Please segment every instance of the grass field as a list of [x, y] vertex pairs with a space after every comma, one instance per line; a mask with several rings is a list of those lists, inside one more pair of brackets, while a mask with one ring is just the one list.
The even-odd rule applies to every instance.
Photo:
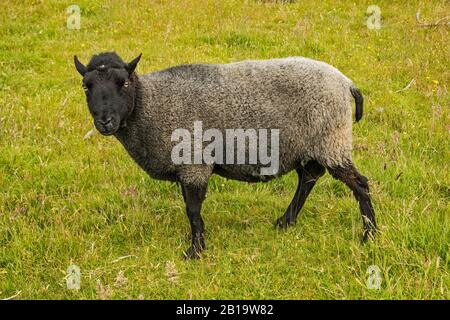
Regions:
[[[416, 12], [420, 10], [420, 20], [430, 23], [450, 14], [449, 1], [299, 1], [295, 3], [275, 3], [267, 1], [138, 1], [132, 2], [75, 0], [81, 9], [81, 30], [68, 30], [66, 8], [75, 2], [57, 1], [10, 1], [0, 9], [0, 298], [31, 299], [201, 299], [224, 298], [279, 299], [450, 299], [450, 198], [449, 27], [444, 25], [428, 28], [417, 24]], [[200, 261], [184, 261], [181, 252], [189, 246], [189, 225], [178, 185], [152, 180], [138, 168], [116, 140], [98, 135], [82, 139], [94, 127], [86, 106], [80, 78], [73, 65], [74, 53], [85, 63], [91, 55], [106, 50], [115, 50], [127, 60], [144, 53], [137, 72], [145, 73], [178, 64], [199, 62], [224, 63], [238, 60], [293, 56], [305, 56], [329, 62], [355, 81], [365, 96], [365, 114], [362, 121], [354, 125], [354, 160], [359, 170], [369, 178], [380, 230], [376, 240], [366, 245], [360, 245], [362, 226], [358, 205], [349, 190], [327, 174], [319, 181], [305, 205], [297, 225], [285, 232], [277, 231], [273, 222], [284, 212], [296, 188], [296, 178], [293, 173], [268, 184], [246, 184], [214, 177], [211, 181], [203, 212], [207, 230], [207, 249]], [[66, 285], [66, 270], [73, 263], [81, 268], [81, 290], [69, 290]], [[381, 8], [381, 30], [369, 30], [366, 24], [368, 6], [373, 4]], [[382, 281], [380, 290], [369, 289], [366, 284], [369, 265], [379, 266]]]

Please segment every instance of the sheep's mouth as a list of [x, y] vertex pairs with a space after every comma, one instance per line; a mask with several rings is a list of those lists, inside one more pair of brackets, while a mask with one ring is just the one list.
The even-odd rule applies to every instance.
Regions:
[[107, 129], [103, 128], [98, 128], [97, 126], [97, 129], [101, 134], [105, 136], [109, 136], [115, 134], [117, 132], [118, 128]]
[[102, 135], [106, 136], [110, 136], [117, 132], [117, 130], [107, 131], [98, 130]]
[[109, 136], [114, 134], [118, 131], [119, 127], [118, 125], [114, 125], [106, 126], [95, 123], [96, 128], [101, 134], [105, 136]]

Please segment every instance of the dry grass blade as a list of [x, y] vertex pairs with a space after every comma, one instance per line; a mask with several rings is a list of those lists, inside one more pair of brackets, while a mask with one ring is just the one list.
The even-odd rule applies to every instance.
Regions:
[[94, 128], [92, 129], [86, 133], [84, 137], [83, 138], [84, 140], [88, 140], [89, 139], [97, 133], [97, 130]]
[[22, 292], [20, 289], [17, 293], [12, 296], [8, 297], [2, 300], [5, 300], [3, 301], [11, 300], [15, 298], [21, 294]]
[[415, 79], [412, 79], [404, 88], [396, 91], [393, 93], [398, 93], [409, 89], [415, 82]]
[[445, 21], [450, 19], [450, 16], [446, 16], [439, 19], [432, 23], [428, 23], [420, 20], [420, 12], [419, 10], [416, 14], [416, 20], [419, 25], [423, 27], [437, 27], [441, 25], [450, 25], [450, 21]]
[[132, 257], [137, 258], [137, 256], [133, 255], [125, 255], [127, 256], [123, 256], [119, 257], [112, 261], [112, 263], [116, 263], [124, 259], [130, 258]]

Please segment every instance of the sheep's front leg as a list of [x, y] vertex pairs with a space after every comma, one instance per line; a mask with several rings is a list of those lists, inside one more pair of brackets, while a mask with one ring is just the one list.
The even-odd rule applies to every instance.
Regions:
[[297, 168], [298, 179], [298, 186], [295, 194], [289, 206], [284, 215], [277, 219], [276, 226], [282, 229], [284, 229], [291, 225], [295, 224], [297, 217], [305, 202], [316, 182], [325, 172], [325, 168], [316, 161], [310, 161], [303, 167]]
[[186, 205], [186, 209], [187, 213], [190, 223], [192, 234], [191, 242], [191, 246], [184, 254], [187, 259], [195, 259], [200, 258], [201, 251], [205, 248], [204, 237], [204, 223], [200, 215], [203, 200], [204, 200], [206, 194], [207, 186], [197, 187], [199, 186], [192, 186], [184, 184], [181, 184], [181, 188]]

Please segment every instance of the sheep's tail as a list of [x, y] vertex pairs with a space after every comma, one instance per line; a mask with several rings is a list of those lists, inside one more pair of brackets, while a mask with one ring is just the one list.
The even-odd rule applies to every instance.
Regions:
[[356, 107], [355, 116], [356, 122], [357, 122], [362, 118], [363, 114], [363, 103], [364, 99], [362, 94], [359, 89], [354, 86], [353, 85], [350, 89], [351, 93], [355, 100]]

